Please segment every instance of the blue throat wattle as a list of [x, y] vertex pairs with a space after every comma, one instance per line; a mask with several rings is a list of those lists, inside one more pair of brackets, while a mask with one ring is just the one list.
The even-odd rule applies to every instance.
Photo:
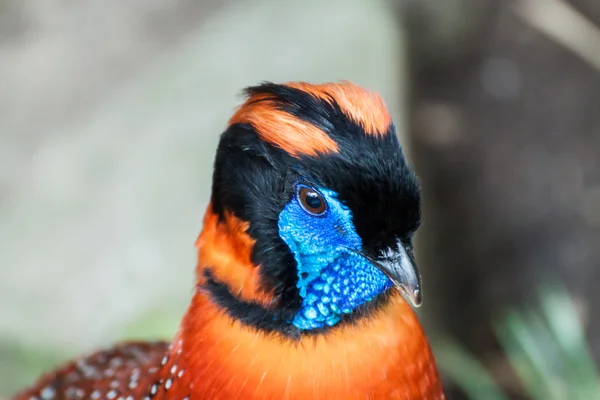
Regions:
[[299, 311], [291, 322], [295, 326], [302, 331], [332, 326], [339, 322], [343, 315], [350, 313], [358, 306], [369, 301], [392, 285], [391, 281], [386, 276], [363, 257], [349, 249], [362, 250], [362, 242], [353, 225], [351, 211], [337, 200], [336, 193], [327, 189], [318, 189], [327, 203], [327, 210], [321, 215], [315, 216], [305, 211], [295, 197], [288, 203], [279, 216], [279, 233], [294, 255], [297, 264], [299, 293], [303, 300]]

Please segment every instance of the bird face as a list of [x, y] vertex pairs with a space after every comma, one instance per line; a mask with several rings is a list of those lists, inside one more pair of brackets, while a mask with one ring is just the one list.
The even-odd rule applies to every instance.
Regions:
[[298, 275], [297, 287], [302, 301], [301, 310], [294, 316], [293, 323], [299, 330], [307, 330], [332, 326], [339, 322], [342, 315], [351, 313], [360, 305], [371, 300], [391, 286], [391, 280], [362, 254], [362, 241], [355, 229], [351, 210], [342, 203], [335, 192], [324, 188], [317, 189], [304, 183], [296, 183], [294, 197], [285, 207], [279, 216], [279, 229], [280, 235], [295, 256]]
[[229, 127], [222, 136], [216, 158], [213, 182], [212, 211], [222, 219], [231, 214], [249, 224], [247, 232], [254, 243], [251, 256], [260, 280], [260, 290], [274, 295], [268, 305], [240, 299], [231, 291], [223, 295], [228, 282], [216, 282], [211, 278], [213, 297], [232, 314], [257, 327], [295, 335], [316, 332], [365, 315], [385, 304], [394, 285], [416, 305], [421, 303], [420, 280], [411, 252], [412, 235], [420, 223], [420, 195], [416, 177], [406, 163], [391, 120], [380, 97], [349, 83], [312, 85], [294, 83], [285, 85], [265, 84], [247, 90], [248, 99], [231, 120]]

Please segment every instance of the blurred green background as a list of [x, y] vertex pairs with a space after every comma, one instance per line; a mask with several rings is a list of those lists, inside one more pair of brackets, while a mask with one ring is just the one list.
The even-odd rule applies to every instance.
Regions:
[[410, 158], [423, 182], [425, 224], [418, 235], [417, 254], [424, 281], [425, 305], [419, 310], [435, 350], [451, 399], [592, 399], [600, 389], [594, 361], [600, 357], [600, 320], [593, 311], [600, 303], [600, 72], [600, 4], [595, 0], [376, 0], [283, 1], [199, 0], [85, 0], [0, 0], [0, 397], [32, 382], [39, 373], [68, 358], [124, 338], [171, 338], [191, 296], [195, 253], [193, 246], [209, 196], [211, 167], [217, 140], [236, 104], [241, 88], [263, 81], [305, 80], [313, 82], [350, 80], [380, 92], [387, 101]]

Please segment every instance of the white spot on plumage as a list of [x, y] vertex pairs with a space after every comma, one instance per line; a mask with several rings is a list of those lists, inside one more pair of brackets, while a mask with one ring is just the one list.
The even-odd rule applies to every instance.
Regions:
[[54, 398], [56, 393], [55, 389], [52, 387], [48, 386], [42, 390], [40, 394], [43, 400], [50, 400]]
[[112, 367], [118, 367], [122, 365], [123, 363], [122, 359], [118, 357], [117, 357], [110, 359], [109, 365]]
[[172, 383], [172, 379], [170, 378], [168, 378], [165, 383], [165, 390], [169, 390], [171, 387]]
[[74, 398], [77, 390], [77, 388], [72, 386], [70, 386], [66, 389], [65, 394], [67, 397], [68, 398]]

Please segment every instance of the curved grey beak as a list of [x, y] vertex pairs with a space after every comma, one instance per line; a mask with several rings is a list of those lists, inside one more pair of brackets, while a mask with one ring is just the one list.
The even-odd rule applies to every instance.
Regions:
[[396, 287], [415, 307], [419, 307], [422, 303], [421, 279], [412, 252], [406, 249], [400, 241], [397, 249], [389, 249], [384, 253], [382, 257], [375, 259], [359, 251], [353, 250], [362, 256], [389, 277]]

